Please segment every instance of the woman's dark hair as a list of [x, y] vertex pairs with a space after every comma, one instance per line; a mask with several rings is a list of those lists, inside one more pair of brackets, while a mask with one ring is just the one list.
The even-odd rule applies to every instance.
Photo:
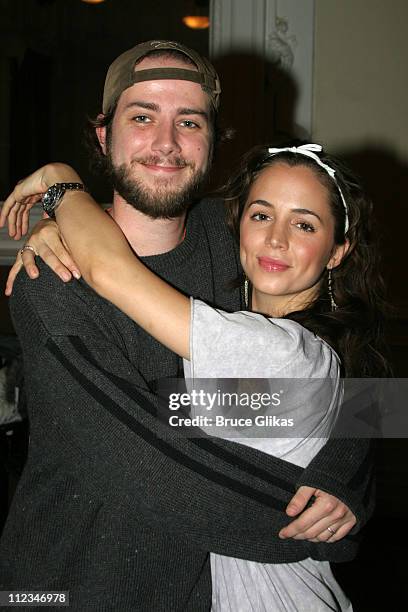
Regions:
[[[333, 157], [323, 152], [318, 154], [321, 161], [330, 166], [335, 172], [336, 181], [312, 159], [300, 153], [286, 152], [270, 155], [266, 146], [256, 146], [244, 156], [238, 169], [219, 193], [226, 199], [228, 224], [239, 241], [240, 220], [252, 185], [264, 168], [283, 163], [289, 166], [305, 166], [311, 169], [319, 180], [328, 189], [329, 201], [335, 223], [334, 240], [337, 246], [349, 241], [349, 248], [340, 265], [332, 270], [332, 288], [334, 300], [338, 308], [332, 311], [328, 288], [328, 274], [323, 275], [318, 298], [304, 310], [290, 313], [284, 317], [296, 321], [328, 342], [339, 354], [342, 364], [342, 375], [349, 377], [382, 377], [390, 374], [390, 368], [383, 354], [383, 326], [385, 309], [384, 288], [379, 266], [378, 249], [372, 238], [372, 205], [358, 181], [346, 167]], [[349, 227], [345, 236], [345, 212], [338, 186], [341, 190], [347, 204]], [[304, 143], [297, 141], [278, 146], [283, 147], [299, 146]]]
[[[106, 139], [108, 146], [111, 144], [112, 124], [117, 105], [117, 100], [110, 112], [105, 115], [100, 114], [94, 119], [89, 118], [85, 127], [85, 131], [84, 138], [90, 161], [90, 166], [93, 171], [97, 173], [110, 174], [109, 162], [106, 155], [103, 152], [96, 134], [96, 127], [106, 127]], [[209, 102], [208, 106], [209, 118], [209, 123], [211, 135], [210, 162], [216, 148], [222, 142], [231, 138], [233, 132], [229, 129], [221, 129], [218, 123], [218, 114], [211, 103]], [[162, 50], [158, 49], [150, 52], [138, 60], [136, 64], [141, 62], [145, 57], [166, 58], [181, 60], [184, 64], [195, 66], [194, 62], [183, 53], [177, 50]]]

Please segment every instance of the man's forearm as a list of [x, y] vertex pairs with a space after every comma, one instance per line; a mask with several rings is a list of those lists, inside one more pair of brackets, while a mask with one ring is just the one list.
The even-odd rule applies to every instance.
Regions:
[[373, 444], [370, 439], [334, 438], [329, 440], [302, 473], [297, 483], [298, 486], [306, 485], [327, 491], [344, 502], [356, 516], [357, 524], [354, 530], [360, 529], [371, 516], [374, 504], [373, 469]]

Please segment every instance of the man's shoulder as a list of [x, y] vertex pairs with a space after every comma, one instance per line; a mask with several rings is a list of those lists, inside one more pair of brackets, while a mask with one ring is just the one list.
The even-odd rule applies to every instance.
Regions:
[[73, 299], [78, 292], [85, 293], [86, 291], [85, 287], [81, 287], [81, 284], [74, 280], [65, 283], [41, 259], [37, 258], [36, 263], [39, 270], [39, 276], [35, 279], [30, 279], [23, 268], [17, 276], [14, 285], [11, 300], [15, 301], [25, 296], [33, 304], [43, 304], [44, 300], [55, 302], [60, 302], [61, 299], [68, 300]]
[[220, 198], [210, 197], [205, 197], [196, 203], [195, 209], [200, 216], [204, 219], [210, 219], [216, 216], [219, 220], [226, 221], [226, 210], [224, 200]]
[[68, 334], [83, 328], [87, 330], [94, 319], [97, 311], [101, 311], [101, 306], [107, 302], [101, 298], [88, 286], [83, 282], [74, 280], [65, 283], [45, 264], [38, 258], [36, 262], [40, 273], [38, 278], [33, 280], [28, 277], [24, 270], [20, 271], [15, 281], [10, 302], [10, 308], [17, 331], [22, 327], [27, 328], [28, 325], [37, 325], [41, 323], [45, 330], [52, 334]]
[[236, 242], [230, 229], [227, 224], [226, 211], [224, 200], [220, 198], [214, 198], [208, 197], [201, 200], [195, 205], [192, 212], [199, 219], [199, 223], [205, 228], [207, 235], [211, 241], [223, 241], [226, 249], [235, 247]]

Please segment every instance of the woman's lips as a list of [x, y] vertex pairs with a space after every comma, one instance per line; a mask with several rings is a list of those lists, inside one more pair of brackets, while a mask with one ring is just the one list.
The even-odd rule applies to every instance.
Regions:
[[287, 270], [290, 266], [281, 260], [273, 259], [266, 257], [258, 257], [259, 264], [265, 271], [270, 272], [281, 272]]

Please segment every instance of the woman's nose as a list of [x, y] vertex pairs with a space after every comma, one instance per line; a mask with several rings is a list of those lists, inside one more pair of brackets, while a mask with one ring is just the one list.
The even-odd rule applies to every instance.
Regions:
[[286, 248], [288, 243], [287, 232], [285, 228], [281, 223], [275, 222], [270, 225], [266, 234], [265, 239], [265, 244], [273, 248]]

